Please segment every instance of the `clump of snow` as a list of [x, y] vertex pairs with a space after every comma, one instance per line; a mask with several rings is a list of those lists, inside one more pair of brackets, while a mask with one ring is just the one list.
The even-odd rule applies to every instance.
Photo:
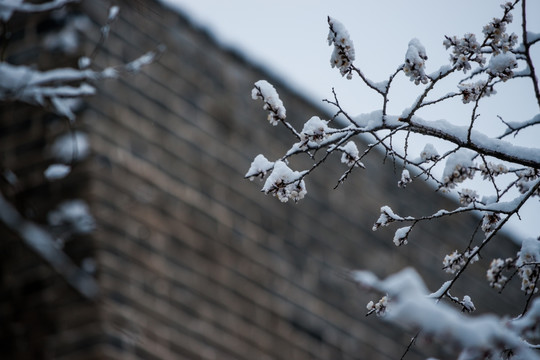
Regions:
[[301, 147], [305, 147], [309, 142], [313, 142], [319, 145], [324, 139], [328, 137], [330, 129], [328, 126], [328, 121], [322, 120], [317, 116], [313, 116], [305, 123], [302, 130], [300, 134]]
[[119, 13], [120, 8], [117, 6], [111, 6], [109, 9], [108, 16], [108, 20], [109, 22], [115, 20], [117, 17]]
[[328, 42], [329, 45], [335, 45], [331, 56], [330, 63], [332, 68], [336, 67], [340, 72], [342, 76], [346, 76], [348, 80], [352, 78], [352, 63], [355, 59], [355, 51], [353, 43], [346, 28], [337, 20], [329, 16], [327, 20], [329, 25]]
[[263, 109], [267, 110], [269, 111], [268, 120], [271, 124], [275, 126], [281, 121], [285, 120], [286, 116], [286, 110], [277, 92], [274, 87], [270, 83], [265, 80], [260, 80], [255, 83], [251, 94], [253, 100], [261, 99], [264, 103]]
[[76, 160], [81, 160], [85, 158], [89, 155], [90, 151], [88, 136], [84, 133], [77, 131], [71, 133], [67, 133], [57, 138], [51, 148], [51, 152], [54, 158], [66, 164]]
[[416, 85], [421, 84], [419, 83], [427, 84], [428, 78], [425, 72], [425, 62], [428, 58], [424, 47], [417, 38], [413, 38], [409, 43], [405, 58], [405, 63], [403, 68], [405, 75], [409, 77], [411, 81], [414, 81]]
[[401, 176], [401, 178], [398, 182], [398, 187], [403, 188], [405, 188], [408, 184], [412, 182], [412, 179], [408, 170], [407, 169], [403, 169]]
[[395, 214], [389, 206], [383, 206], [380, 210], [381, 214], [377, 221], [376, 222], [371, 230], [376, 231], [379, 227], [383, 227], [386, 226], [390, 223], [396, 221], [401, 221], [405, 220], [401, 217]]
[[[388, 302], [383, 319], [389, 321], [409, 330], [420, 331], [419, 336], [442, 343], [461, 352], [459, 359], [483, 358], [486, 353], [496, 354], [510, 350], [516, 357], [524, 359], [539, 359], [538, 355], [523, 342], [517, 333], [507, 326], [506, 322], [493, 315], [483, 315], [475, 317], [464, 315], [456, 309], [445, 303], [437, 302], [430, 296], [424, 283], [416, 271], [411, 268], [407, 268], [382, 280], [378, 279], [373, 273], [366, 271], [356, 271], [351, 274], [353, 279], [365, 288], [388, 294]], [[470, 297], [465, 296], [459, 303], [466, 309], [475, 309]], [[537, 315], [540, 311], [535, 309]]]
[[518, 258], [516, 262], [516, 266], [518, 269], [518, 273], [522, 281], [521, 289], [527, 294], [538, 292], [537, 284], [540, 274], [540, 270], [538, 265], [540, 262], [540, 240], [532, 238], [528, 238], [523, 241], [521, 249], [518, 254]]
[[480, 97], [487, 97], [491, 95], [496, 94], [496, 90], [484, 80], [481, 80], [471, 84], [467, 83], [462, 83], [457, 85], [462, 95], [462, 100], [464, 104], [471, 102], [477, 101]]
[[70, 173], [71, 169], [71, 167], [67, 165], [63, 164], [51, 164], [44, 172], [44, 174], [47, 179], [51, 181], [60, 179], [65, 177]]
[[94, 219], [90, 213], [88, 206], [83, 200], [77, 199], [63, 202], [54, 210], [48, 213], [48, 221], [51, 226], [56, 227], [65, 227], [69, 233], [76, 234], [84, 234], [93, 231], [95, 227], [95, 223]]
[[359, 160], [360, 160], [359, 153], [358, 149], [356, 145], [353, 141], [349, 141], [343, 146], [338, 148], [344, 153], [342, 153], [341, 162], [345, 164], [350, 167], [355, 166], [365, 167], [364, 166]]
[[400, 246], [405, 245], [409, 242], [407, 238], [411, 230], [411, 226], [405, 226], [407, 227], [402, 227], [396, 230], [393, 240], [393, 241], [396, 246]]
[[27, 2], [24, 0], [5, 0], [0, 3], [0, 18], [3, 22], [7, 22], [16, 11], [21, 12], [41, 12], [48, 11], [60, 8], [65, 5], [69, 3], [77, 2], [80, 0], [51, 0], [43, 2], [39, 4], [35, 4]]
[[85, 56], [81, 56], [78, 61], [78, 65], [80, 69], [85, 69], [89, 67], [91, 63], [91, 59]]
[[422, 151], [421, 150], [420, 157], [421, 161], [424, 162], [434, 161], [438, 160], [440, 156], [437, 151], [435, 147], [431, 143], [427, 143]]
[[282, 161], [279, 160], [274, 163], [274, 167], [272, 172], [267, 179], [262, 189], [266, 194], [272, 194], [278, 198], [282, 202], [286, 202], [290, 199], [296, 202], [304, 198], [305, 194], [307, 193], [304, 181], [302, 178], [303, 172], [293, 171]]
[[533, 301], [529, 310], [522, 316], [509, 322], [508, 324], [510, 328], [517, 332], [526, 338], [530, 340], [536, 340], [540, 339], [540, 328], [538, 325], [540, 322], [540, 298], [535, 298]]
[[260, 177], [261, 179], [265, 177], [268, 171], [272, 170], [274, 163], [269, 161], [264, 155], [260, 154], [255, 157], [249, 169], [245, 175], [245, 177], [250, 179], [252, 182], [256, 177]]
[[483, 231], [487, 234], [489, 234], [496, 230], [497, 227], [501, 218], [499, 214], [495, 212], [485, 212], [482, 219], [482, 223], [481, 227]]
[[155, 61], [158, 55], [166, 49], [162, 46], [160, 46], [157, 51], [150, 51], [142, 55], [136, 59], [126, 64], [125, 67], [126, 71], [131, 72], [139, 72], [143, 66], [150, 64]]
[[487, 69], [488, 74], [494, 77], [499, 77], [501, 80], [506, 81], [514, 75], [513, 70], [518, 67], [517, 61], [515, 55], [511, 52], [507, 52], [505, 53], [501, 53], [497, 55], [492, 56], [489, 62]]
[[442, 177], [442, 182], [446, 188], [454, 188], [457, 184], [462, 182], [469, 178], [472, 179], [474, 175], [474, 164], [472, 160], [474, 153], [468, 150], [461, 149], [449, 156], [446, 162]]

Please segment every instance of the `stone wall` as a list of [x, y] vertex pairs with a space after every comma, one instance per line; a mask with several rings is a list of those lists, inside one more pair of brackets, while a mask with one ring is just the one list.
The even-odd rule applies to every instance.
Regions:
[[[2, 251], [2, 287], [1, 308], [4, 313], [48, 314], [47, 318], [35, 317], [4, 330], [2, 339], [30, 339], [28, 333], [15, 328], [48, 323], [36, 351], [43, 349], [41, 358], [94, 359], [399, 359], [413, 333], [397, 331], [374, 317], [365, 317], [365, 304], [378, 296], [360, 291], [343, 274], [350, 269], [372, 269], [381, 277], [413, 264], [434, 291], [447, 277], [441, 269], [441, 259], [451, 251], [465, 248], [479, 219], [461, 216], [417, 227], [405, 247], [397, 248], [392, 244], [393, 229], [370, 230], [382, 205], [390, 205], [398, 214], [417, 215], [456, 206], [419, 180], [401, 191], [396, 186], [400, 173], [378, 153], [365, 160], [366, 170], [357, 170], [338, 190], [331, 190], [345, 168], [334, 158], [307, 180], [308, 196], [298, 204], [284, 204], [258, 191], [263, 184], [242, 179], [253, 158], [261, 152], [274, 160], [293, 142], [286, 130], [268, 126], [261, 104], [250, 99], [253, 82], [264, 78], [276, 86], [291, 121], [298, 128], [312, 115], [329, 118], [316, 104], [291, 90], [284, 82], [217, 43], [203, 30], [197, 28], [182, 16], [151, 1], [120, 2], [121, 12], [106, 43], [97, 52], [94, 65], [101, 68], [129, 61], [163, 43], [168, 49], [157, 62], [144, 68], [142, 72], [98, 83], [98, 94], [88, 100], [74, 125], [89, 136], [92, 154], [66, 179], [50, 184], [38, 175], [45, 165], [44, 152], [53, 137], [70, 129], [54, 120], [35, 119], [22, 127], [19, 106], [10, 106], [11, 116], [2, 115], [0, 135], [4, 165], [25, 180], [25, 169], [32, 169], [35, 182], [10, 197], [12, 201], [27, 199], [45, 204], [37, 209], [36, 221], [44, 221], [50, 197], [80, 197], [89, 202], [98, 227], [92, 235], [66, 243], [66, 250], [78, 264], [86, 257], [95, 257], [100, 294], [98, 301], [83, 300], [40, 260], [12, 238], [4, 244], [15, 253]], [[499, 296], [486, 285], [484, 272], [493, 254], [515, 246], [503, 238], [496, 247], [488, 247], [482, 261], [472, 267], [471, 276], [462, 279], [454, 295], [470, 294], [481, 312], [516, 310], [516, 293]], [[99, 26], [106, 21], [107, 1], [83, 1], [80, 9], [93, 23], [82, 35], [82, 53], [91, 53], [99, 40]], [[34, 290], [38, 295], [21, 290], [38, 275], [49, 279]], [[14, 150], [27, 144], [32, 135], [42, 143], [27, 155]], [[48, 299], [46, 304], [24, 305], [16, 299], [35, 297]], [[293, 168], [308, 166], [308, 159], [296, 159]], [[19, 350], [6, 353], [12, 358], [27, 358]], [[70, 338], [63, 337], [61, 328], [74, 328]], [[29, 134], [35, 125], [44, 129], [36, 135]], [[16, 265], [24, 257], [25, 272]], [[409, 358], [421, 357], [416, 347]], [[24, 156], [32, 165], [20, 165]]]

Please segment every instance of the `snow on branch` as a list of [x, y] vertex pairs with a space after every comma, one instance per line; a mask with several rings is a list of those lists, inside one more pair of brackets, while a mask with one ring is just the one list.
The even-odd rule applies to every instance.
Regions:
[[[529, 328], [532, 316], [520, 322], [519, 320], [514, 324], [510, 321], [505, 320], [492, 315], [485, 315], [474, 317], [465, 315], [449, 305], [435, 301], [439, 294], [430, 294], [423, 281], [415, 270], [411, 268], [407, 268], [382, 280], [378, 279], [374, 274], [368, 271], [353, 271], [350, 276], [363, 288], [381, 293], [387, 294], [385, 310], [381, 318], [409, 330], [419, 332], [420, 336], [437, 341], [445, 348], [460, 352], [460, 359], [484, 359], [486, 354], [499, 357], [512, 352], [516, 359], [539, 359], [538, 354], [523, 342], [521, 338], [523, 331]], [[471, 306], [470, 297], [465, 297], [464, 302], [467, 306]], [[538, 317], [538, 305], [535, 303], [534, 316]], [[443, 286], [437, 293], [445, 293], [448, 289]]]
[[[24, 219], [12, 205], [0, 194], [0, 219], [11, 231], [19, 236], [31, 249], [37, 253], [44, 259], [59, 273], [67, 280], [69, 284], [87, 298], [94, 299], [98, 294], [98, 286], [94, 278], [74, 264], [70, 258], [60, 249], [56, 245], [56, 241], [47, 229], [30, 221]], [[69, 218], [73, 219], [71, 214]]]
[[[496, 91], [517, 78], [532, 81], [532, 98], [537, 100], [540, 110], [540, 91], [531, 47], [540, 44], [540, 36], [527, 30], [526, 2], [521, 0], [522, 45], [517, 46], [520, 36], [506, 31], [520, 0], [501, 4], [502, 16], [488, 21], [480, 34], [466, 33], [462, 36], [445, 36], [442, 43], [449, 52], [449, 62], [431, 73], [426, 72], [427, 51], [417, 38], [409, 42], [403, 62], [382, 82], [373, 82], [354, 64], [355, 50], [349, 33], [338, 20], [328, 17], [328, 43], [332, 46], [331, 67], [339, 68], [340, 74], [350, 80], [355, 73], [367, 87], [381, 96], [380, 109], [352, 117], [342, 105], [335, 92], [333, 100], [324, 100], [336, 109], [331, 121], [307, 116], [301, 132], [297, 132], [285, 119], [285, 110], [274, 87], [262, 80], [256, 83], [252, 93], [253, 99], [262, 99], [272, 125], [285, 125], [294, 136], [284, 155], [272, 162], [259, 154], [246, 174], [246, 178], [267, 177], [262, 192], [272, 194], [282, 201], [302, 199], [306, 194], [306, 183], [311, 172], [323, 167], [323, 163], [334, 154], [340, 155], [344, 170], [337, 183], [341, 185], [356, 168], [366, 168], [361, 161], [377, 147], [401, 169], [397, 187], [404, 189], [413, 181], [421, 179], [434, 183], [436, 190], [455, 195], [459, 202], [454, 209], [441, 209], [433, 213], [419, 216], [401, 216], [393, 212], [390, 206], [384, 204], [372, 230], [399, 223], [392, 240], [396, 246], [404, 246], [413, 241], [417, 223], [470, 212], [478, 214], [480, 219], [477, 229], [471, 234], [468, 245], [449, 254], [441, 254], [442, 269], [454, 277], [429, 297], [418, 275], [409, 270], [384, 280], [379, 280], [370, 273], [355, 273], [357, 281], [382, 293], [382, 299], [367, 304], [368, 313], [373, 313], [431, 337], [449, 338], [451, 345], [461, 351], [461, 358], [480, 358], [503, 355], [509, 358], [537, 358], [525, 340], [525, 329], [540, 328], [540, 316], [527, 318], [532, 324], [515, 326], [515, 333], [506, 330], [513, 325], [495, 317], [465, 318], [449, 306], [437, 303], [444, 297], [463, 311], [472, 312], [476, 306], [468, 295], [460, 299], [450, 294], [452, 288], [469, 266], [480, 258], [485, 245], [493, 241], [511, 217], [517, 216], [525, 204], [540, 198], [540, 147], [524, 145], [510, 136], [530, 132], [540, 124], [540, 113], [523, 122], [499, 120], [507, 127], [499, 136], [489, 136], [478, 130], [477, 122], [487, 97], [503, 96]], [[515, 272], [527, 297], [522, 315], [526, 316], [540, 279], [540, 240], [526, 240], [518, 254], [511, 254], [505, 259], [494, 259], [486, 273], [487, 282], [501, 292], [512, 277], [509, 272]], [[418, 112], [459, 97], [470, 112], [466, 125], [458, 125], [447, 120], [429, 120], [418, 116]], [[415, 85], [412, 90], [419, 94], [410, 106], [394, 114], [389, 113], [389, 94], [396, 78], [401, 75], [408, 77]], [[288, 167], [288, 159], [304, 153], [314, 162], [308, 170], [296, 171]], [[419, 135], [427, 142], [420, 154], [412, 154], [408, 144], [412, 134]], [[360, 134], [367, 134], [375, 141], [360, 148], [354, 140]], [[453, 90], [440, 93], [453, 80]], [[473, 179], [484, 183], [479, 186], [472, 184]], [[441, 151], [438, 144], [444, 144], [446, 150]]]
[[78, 2], [81, 0], [54, 0], [46, 1], [40, 4], [29, 3], [22, 0], [3, 0], [0, 4], [0, 20], [6, 22], [10, 19], [14, 12], [24, 12], [28, 13], [43, 12], [57, 9], [62, 7], [67, 4], [72, 3]]

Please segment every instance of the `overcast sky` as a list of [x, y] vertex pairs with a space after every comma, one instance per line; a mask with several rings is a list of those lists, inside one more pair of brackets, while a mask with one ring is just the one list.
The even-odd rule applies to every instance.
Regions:
[[[161, 0], [166, 3], [172, 4], [199, 25], [209, 30], [220, 43], [240, 51], [249, 59], [264, 67], [315, 102], [331, 97], [331, 89], [335, 88], [342, 104], [352, 115], [370, 112], [381, 108], [380, 97], [365, 88], [359, 79], [347, 80], [341, 77], [338, 70], [329, 67], [331, 49], [327, 43], [328, 28], [326, 20], [328, 14], [344, 24], [350, 34], [356, 49], [356, 66], [361, 68], [367, 77], [375, 81], [384, 80], [403, 62], [408, 42], [417, 37], [425, 47], [428, 55], [427, 74], [448, 63], [449, 54], [442, 44], [445, 35], [461, 35], [471, 31], [480, 37], [482, 28], [492, 17], [501, 17], [502, 11], [496, 0], [457, 0], [447, 1], [417, 0], [410, 2], [401, 1], [345, 0], [336, 1], [300, 0], [249, 1], [241, 0]], [[485, 101], [480, 109], [482, 117], [478, 123], [479, 129], [492, 136], [500, 134], [504, 128], [497, 115], [508, 121], [530, 120], [539, 111], [531, 95], [530, 80], [515, 82], [498, 91], [499, 95]], [[465, 125], [470, 118], [471, 108], [457, 100], [419, 115], [431, 120], [444, 118], [456, 124]], [[399, 114], [417, 97], [419, 89], [402, 76], [391, 96], [390, 113]], [[521, 236], [538, 236], [539, 204], [537, 199], [522, 214], [523, 221], [513, 221], [511, 230]], [[540, 129], [534, 129], [531, 135], [518, 137], [518, 142], [538, 146]], [[540, 15], [529, 16], [530, 31], [540, 32]], [[529, 1], [529, 14], [540, 14], [540, 1]], [[440, 90], [442, 94], [455, 90], [456, 79]], [[419, 152], [424, 146], [421, 139], [414, 139], [412, 150]], [[521, 31], [517, 24], [510, 29], [521, 36]], [[520, 12], [514, 12], [515, 20], [519, 19]]]

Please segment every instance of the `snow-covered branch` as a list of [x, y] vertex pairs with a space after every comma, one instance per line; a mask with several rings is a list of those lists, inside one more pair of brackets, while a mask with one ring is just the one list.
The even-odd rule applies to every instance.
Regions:
[[[47, 229], [37, 224], [23, 218], [15, 208], [8, 202], [4, 198], [0, 192], [0, 221], [6, 225], [11, 231], [22, 239], [28, 247], [29, 247], [44, 259], [59, 273], [66, 278], [69, 284], [77, 290], [83, 295], [91, 299], [95, 298], [98, 294], [98, 285], [92, 276], [74, 264], [72, 260], [57, 246], [55, 240]], [[68, 215], [72, 217], [73, 213]]]
[[[335, 91], [333, 100], [324, 100], [337, 109], [329, 121], [312, 116], [303, 124], [301, 132], [284, 120], [285, 107], [273, 86], [263, 81], [257, 82], [253, 90], [253, 99], [262, 99], [272, 124], [284, 124], [293, 134], [292, 146], [276, 161], [271, 161], [262, 155], [257, 156], [246, 174], [247, 178], [267, 178], [262, 191], [276, 196], [282, 201], [289, 199], [297, 201], [306, 196], [309, 176], [314, 171], [323, 167], [324, 162], [334, 153], [341, 156], [341, 162], [347, 166], [338, 181], [338, 185], [347, 179], [354, 169], [361, 168], [370, 171], [361, 161], [377, 147], [402, 168], [397, 187], [404, 188], [413, 181], [423, 179], [433, 184], [435, 190], [457, 195], [461, 204], [454, 209], [445, 209], [419, 216], [400, 216], [385, 204], [372, 230], [394, 223], [405, 223], [394, 232], [393, 242], [399, 247], [412, 241], [418, 223], [462, 213], [476, 213], [481, 219], [466, 248], [444, 255], [442, 269], [454, 275], [436, 292], [429, 296], [415, 274], [408, 270], [394, 278], [379, 280], [369, 273], [356, 273], [355, 278], [365, 286], [376, 289], [384, 295], [379, 301], [368, 303], [368, 313], [375, 313], [428, 336], [449, 337], [452, 347], [459, 349], [463, 358], [486, 358], [499, 355], [516, 358], [537, 358], [528, 345], [522, 341], [523, 331], [509, 333], [503, 320], [492, 317], [466, 319], [438, 301], [445, 297], [464, 311], [472, 311], [476, 307], [470, 297], [456, 298], [449, 292], [470, 264], [478, 260], [485, 245], [492, 242], [511, 217], [517, 216], [525, 204], [540, 197], [540, 147], [525, 146], [515, 139], [516, 135], [530, 132], [540, 124], [540, 113], [523, 122], [499, 120], [507, 127], [499, 136], [490, 136], [478, 130], [477, 124], [487, 97], [499, 96], [496, 91], [517, 78], [530, 78], [540, 110], [540, 96], [532, 47], [540, 43], [540, 36], [527, 30], [526, 0], [514, 0], [502, 4], [502, 17], [489, 20], [479, 35], [468, 33], [462, 36], [445, 36], [443, 46], [450, 51], [449, 64], [443, 64], [433, 73], [426, 72], [427, 50], [417, 38], [410, 41], [402, 63], [382, 82], [371, 81], [355, 63], [355, 49], [349, 33], [338, 20], [328, 16], [328, 44], [333, 47], [330, 64], [349, 80], [357, 76], [362, 84], [382, 97], [379, 110], [353, 116], [341, 105]], [[504, 259], [495, 259], [487, 271], [488, 282], [500, 291], [510, 279], [504, 272], [514, 271], [522, 280], [522, 290], [528, 295], [524, 313], [537, 290], [537, 284], [540, 277], [540, 241], [531, 239], [524, 242], [521, 251]], [[427, 120], [417, 115], [420, 111], [458, 98], [471, 109], [466, 125], [458, 125], [448, 120]], [[388, 114], [389, 93], [399, 75], [408, 78], [418, 92], [416, 99], [400, 113]], [[313, 162], [312, 167], [296, 171], [288, 167], [287, 160], [299, 154], [307, 154]], [[412, 133], [426, 139], [426, 145], [420, 154], [412, 154], [409, 145]], [[507, 30], [521, 1], [521, 37]], [[481, 188], [465, 186], [472, 179], [479, 179], [492, 194], [481, 197]], [[357, 135], [368, 135], [376, 141], [358, 148]], [[444, 95], [433, 96], [451, 81], [455, 81], [455, 88]], [[477, 232], [483, 232], [483, 238], [478, 242]], [[439, 144], [443, 144], [447, 150], [440, 151]], [[476, 336], [463, 335], [479, 332]], [[539, 318], [534, 326], [540, 327]], [[432, 318], [439, 319], [436, 325]]]

